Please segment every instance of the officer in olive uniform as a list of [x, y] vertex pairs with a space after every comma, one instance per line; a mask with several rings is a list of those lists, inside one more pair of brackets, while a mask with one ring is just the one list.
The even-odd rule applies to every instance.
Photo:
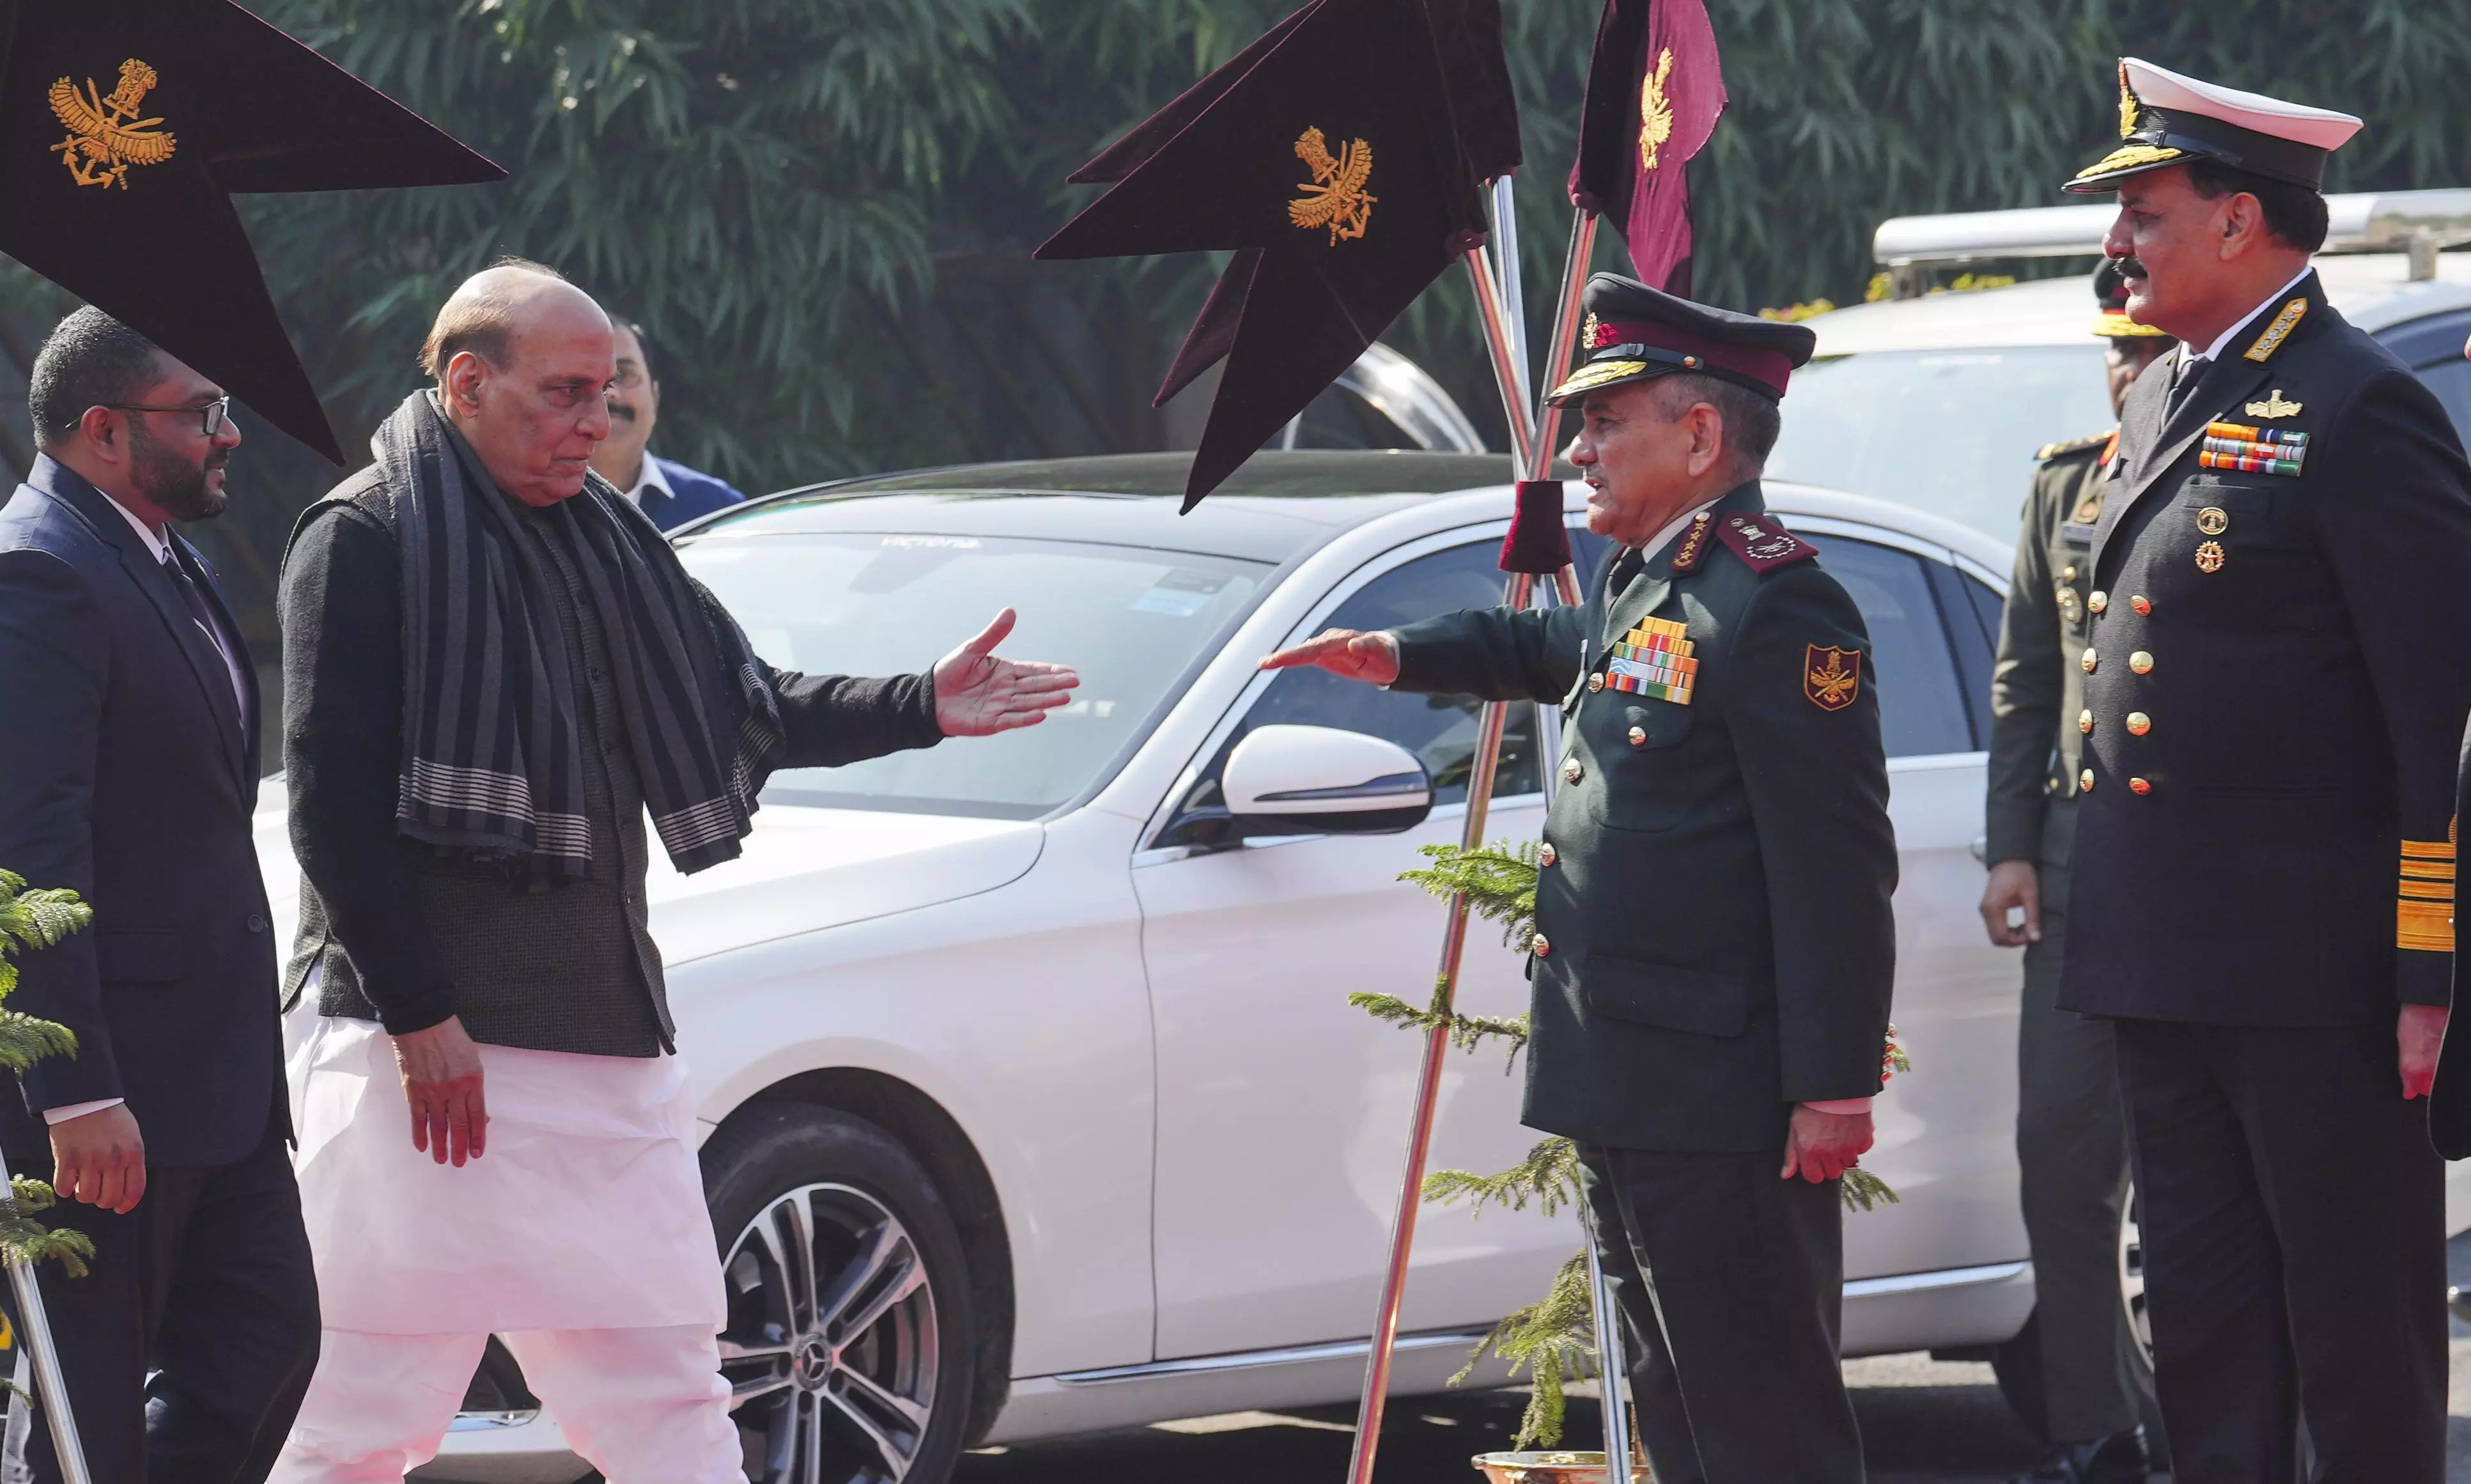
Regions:
[[2127, 267], [2130, 315], [2183, 341], [2130, 392], [2089, 562], [2083, 758], [2061, 1008], [2113, 1018], [2131, 1135], [2158, 1393], [2179, 1484], [2273, 1484], [2293, 1478], [2302, 1419], [2318, 1479], [2435, 1484], [2444, 1475], [2447, 1378], [2443, 1172], [2413, 1097], [2428, 1091], [2450, 994], [2458, 751], [2471, 699], [2471, 469], [2440, 403], [2402, 364], [2333, 309], [2308, 262], [2327, 228], [2320, 173], [2359, 119], [2217, 87], [2130, 59], [2122, 67], [2124, 140], [2071, 188], [2119, 194], [2122, 211], [2105, 247]]
[[[2052, 1452], [2015, 1484], [2144, 1484], [2149, 1466], [2139, 1429], [2143, 1382], [2119, 1288], [2119, 1228], [2128, 1182], [2127, 1142], [2109, 1022], [2059, 1010], [2056, 1004], [2067, 911], [2067, 868], [2074, 836], [2089, 553], [2119, 436], [2115, 431], [2044, 447], [2024, 512], [1993, 684], [1987, 820], [1989, 880], [1981, 908], [1993, 943], [2025, 948], [2025, 982], [2019, 1020], [2017, 1143], [2022, 1205], [2038, 1297], [2033, 1323], [2002, 1356], [2001, 1373], [2019, 1407], [2053, 1445]], [[2107, 260], [2097, 271], [2095, 334], [2103, 338], [2114, 413], [2138, 374], [2177, 342], [2128, 318], [2122, 272]]]
[[1837, 1367], [1842, 1212], [1838, 1175], [1870, 1142], [1869, 1099], [1879, 1090], [1894, 969], [1895, 854], [1870, 645], [1857, 608], [1807, 544], [1766, 514], [1758, 482], [1790, 370], [1812, 353], [1809, 330], [1699, 306], [1609, 274], [1586, 287], [1588, 362], [1553, 394], [1585, 407], [1573, 459], [1588, 475], [1591, 527], [1618, 543], [1588, 602], [1573, 609], [1465, 611], [1382, 634], [1328, 633], [1264, 664], [1309, 664], [1401, 689], [1563, 704], [1564, 750], [1541, 858], [1524, 1121], [1580, 1142], [1589, 1222], [1627, 1319], [1643, 1438], [1659, 1478], [1676, 1484], [1851, 1484], [1863, 1476], [1858, 1436]]

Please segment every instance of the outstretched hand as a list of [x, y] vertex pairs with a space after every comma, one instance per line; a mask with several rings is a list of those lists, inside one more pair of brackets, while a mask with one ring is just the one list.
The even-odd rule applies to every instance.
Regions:
[[991, 652], [1016, 626], [1016, 610], [1006, 607], [978, 634], [944, 657], [932, 670], [936, 721], [945, 736], [984, 736], [1039, 723], [1050, 709], [1067, 704], [1079, 676], [1067, 666], [1001, 659]]
[[1308, 666], [1319, 668], [1343, 677], [1386, 686], [1396, 681], [1400, 671], [1396, 639], [1385, 633], [1332, 628], [1299, 646], [1263, 657], [1258, 668], [1265, 671]]

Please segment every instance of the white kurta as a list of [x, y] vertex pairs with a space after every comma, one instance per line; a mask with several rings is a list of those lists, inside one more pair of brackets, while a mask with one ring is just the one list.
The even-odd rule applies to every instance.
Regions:
[[372, 1022], [317, 1017], [306, 1002], [294, 1018], [289, 1072], [298, 1141], [296, 1168], [326, 1328], [411, 1335], [723, 1324], [722, 1280], [696, 1158], [692, 1087], [682, 1059], [575, 1055], [482, 1045], [487, 1121], [485, 1155], [457, 1169], [415, 1150], [391, 1039]]

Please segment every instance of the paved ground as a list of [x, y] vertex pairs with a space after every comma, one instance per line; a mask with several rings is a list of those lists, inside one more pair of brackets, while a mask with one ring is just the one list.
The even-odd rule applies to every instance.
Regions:
[[[1342, 1484], [1352, 1448], [1353, 1406], [1250, 1414], [1189, 1420], [1065, 1442], [985, 1450], [965, 1459], [954, 1484], [1084, 1484], [1096, 1478], [1127, 1484]], [[1911, 1355], [1869, 1358], [1847, 1364], [1874, 1484], [1998, 1484], [2034, 1461], [2036, 1446], [2002, 1402], [1988, 1365], [1937, 1363]], [[1470, 1455], [1507, 1446], [1524, 1402], [1522, 1394], [1494, 1392], [1403, 1401], [1390, 1408], [1379, 1456], [1381, 1484], [1473, 1484]], [[2471, 1327], [2456, 1323], [2453, 1349], [2453, 1417], [2448, 1477], [2452, 1484], [2471, 1484]], [[1567, 1447], [1597, 1447], [1598, 1424], [1592, 1402], [1574, 1400]], [[2451, 1244], [2455, 1282], [2471, 1287], [2471, 1233]]]

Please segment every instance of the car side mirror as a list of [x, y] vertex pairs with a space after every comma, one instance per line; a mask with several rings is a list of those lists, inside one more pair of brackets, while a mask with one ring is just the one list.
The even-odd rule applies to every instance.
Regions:
[[1311, 725], [1274, 724], [1256, 727], [1232, 750], [1219, 778], [1226, 808], [1243, 835], [1361, 833], [1399, 833], [1423, 822], [1432, 809], [1433, 792], [1429, 777], [1415, 755], [1384, 739], [1351, 731]]

